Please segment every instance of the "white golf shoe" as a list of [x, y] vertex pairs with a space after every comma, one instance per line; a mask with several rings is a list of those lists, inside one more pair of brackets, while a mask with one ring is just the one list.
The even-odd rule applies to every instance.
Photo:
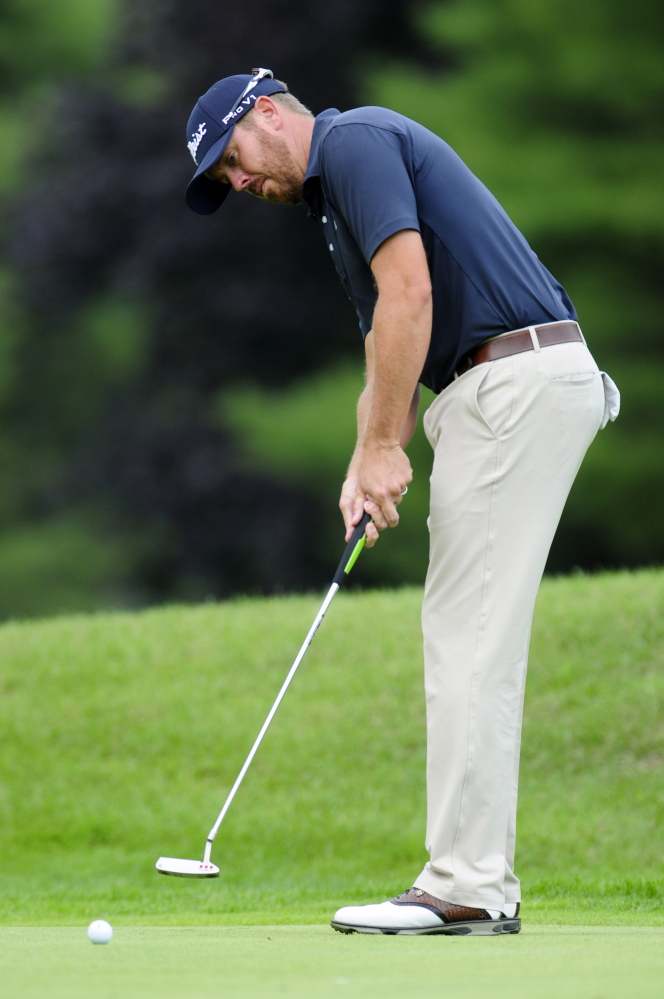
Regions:
[[412, 888], [391, 900], [376, 904], [343, 907], [336, 912], [330, 926], [339, 932], [348, 933], [356, 932], [392, 935], [423, 935], [432, 934], [455, 935], [485, 935], [489, 936], [518, 933], [521, 927], [521, 921], [518, 917], [519, 905], [515, 905], [515, 914], [511, 917], [481, 909], [455, 905], [436, 898], [421, 889]]

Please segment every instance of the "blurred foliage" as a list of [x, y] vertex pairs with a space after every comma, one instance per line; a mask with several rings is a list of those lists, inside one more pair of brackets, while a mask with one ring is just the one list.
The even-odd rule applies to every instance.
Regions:
[[[337, 492], [353, 442], [354, 403], [361, 384], [362, 349], [354, 317], [305, 212], [231, 197], [220, 216], [202, 220], [185, 209], [182, 193], [191, 169], [181, 138], [192, 103], [214, 79], [258, 65], [270, 65], [314, 111], [371, 102], [389, 105], [429, 126], [449, 142], [497, 196], [545, 263], [569, 290], [594, 353], [623, 389], [623, 414], [595, 441], [573, 491], [549, 563], [551, 571], [642, 564], [664, 560], [664, 535], [656, 502], [664, 487], [661, 318], [664, 217], [661, 210], [664, 11], [649, 2], [542, 0], [362, 0], [321, 6], [312, 0], [258, 0], [249, 23], [245, 10], [213, 0], [104, 0], [92, 5], [78, 0], [5, 0], [0, 9], [0, 186], [5, 192], [5, 262], [0, 271], [0, 553], [6, 582], [0, 590], [0, 616], [320, 586], [331, 574], [342, 541]], [[426, 499], [430, 454], [420, 429], [410, 448], [415, 474], [399, 526], [357, 567], [356, 581], [365, 586], [422, 581], [426, 563]]]
[[38, 146], [53, 103], [53, 88], [64, 80], [84, 80], [104, 72], [108, 62], [117, 16], [118, 0], [59, 0], [58, 4], [50, 0], [3, 0], [0, 4], [0, 191], [19, 181], [25, 157]]
[[[424, 63], [429, 59], [427, 43], [418, 40], [405, 0], [343, 2], [323, 11], [314, 0], [300, 0], [296, 11], [275, 0], [257, 0], [250, 25], [243, 9], [211, 0], [118, 1], [105, 38], [94, 32], [104, 18], [80, 20], [86, 58], [61, 58], [60, 33], [47, 15], [40, 21], [34, 59], [50, 64], [49, 72], [20, 75], [7, 63], [14, 101], [28, 108], [31, 127], [18, 154], [21, 170], [6, 199], [4, 309], [0, 317], [0, 353], [7, 361], [1, 404], [0, 473], [10, 486], [0, 508], [7, 579], [32, 579], [32, 603], [0, 592], [0, 614], [48, 613], [84, 607], [225, 596], [238, 591], [269, 592], [320, 586], [329, 576], [328, 552], [319, 536], [319, 495], [282, 475], [256, 467], [238, 435], [220, 419], [216, 399], [222, 388], [252, 379], [262, 387], [286, 385], [361, 349], [356, 322], [304, 212], [232, 198], [219, 218], [202, 219], [186, 209], [183, 193], [192, 168], [183, 143], [184, 127], [196, 97], [218, 77], [260, 64], [272, 66], [316, 112], [335, 101], [346, 106], [359, 103], [356, 68], [363, 52], [404, 53]], [[38, 8], [18, 1], [4, 11], [9, 39], [16, 23], [28, 22]], [[53, 589], [51, 569], [41, 572], [33, 551], [44, 546], [43, 567], [61, 564], [72, 585]], [[79, 595], [68, 567], [93, 556], [97, 543], [100, 570], [79, 573]], [[115, 545], [121, 554], [112, 568], [102, 555]], [[76, 3], [67, 14], [76, 33]], [[79, 516], [81, 533], [68, 530]]]
[[99, 70], [103, 64], [117, 11], [117, 0], [60, 0], [56, 5], [50, 0], [2, 0], [0, 7], [0, 92], [6, 94], [34, 88], [44, 82], [51, 82], [67, 77], [85, 76]]

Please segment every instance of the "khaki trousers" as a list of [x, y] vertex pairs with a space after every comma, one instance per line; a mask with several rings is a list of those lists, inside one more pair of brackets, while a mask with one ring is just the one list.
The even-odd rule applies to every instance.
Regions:
[[529, 642], [534, 603], [550, 546], [570, 489], [586, 451], [599, 428], [604, 412], [604, 390], [598, 369], [584, 342], [549, 346], [479, 365], [454, 381], [434, 401], [425, 415], [424, 428], [435, 453], [431, 479], [430, 558], [423, 607], [423, 621], [427, 718], [427, 850], [431, 858], [414, 884], [439, 898], [462, 905], [502, 909], [504, 902], [520, 901], [520, 886], [514, 870], [517, 787], [522, 713]]

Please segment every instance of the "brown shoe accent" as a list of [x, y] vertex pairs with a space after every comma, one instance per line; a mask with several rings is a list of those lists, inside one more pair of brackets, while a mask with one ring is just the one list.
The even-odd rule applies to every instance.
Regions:
[[451, 923], [481, 920], [491, 920], [492, 916], [484, 909], [457, 905], [441, 900], [418, 888], [412, 888], [390, 900], [394, 905], [416, 905], [424, 907], [438, 915], [444, 923]]
[[[421, 889], [412, 888], [390, 900], [395, 905], [420, 905], [429, 909], [439, 915], [443, 921], [447, 923], [480, 919], [490, 919], [494, 918], [485, 910], [476, 908], [460, 906], [438, 899]], [[521, 902], [517, 902], [515, 916], [510, 918], [518, 919], [520, 913]], [[507, 918], [503, 912], [501, 918]]]

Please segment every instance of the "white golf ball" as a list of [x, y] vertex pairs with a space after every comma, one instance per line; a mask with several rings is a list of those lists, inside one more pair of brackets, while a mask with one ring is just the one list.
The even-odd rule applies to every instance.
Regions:
[[95, 920], [88, 925], [87, 933], [88, 937], [93, 944], [106, 944], [110, 942], [113, 936], [113, 930], [111, 925], [105, 920]]

